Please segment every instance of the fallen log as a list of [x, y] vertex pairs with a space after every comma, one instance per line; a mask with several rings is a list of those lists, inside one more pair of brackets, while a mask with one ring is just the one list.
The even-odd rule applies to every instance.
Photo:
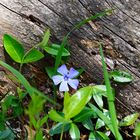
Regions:
[[41, 40], [42, 35], [46, 28], [50, 28], [52, 34], [51, 41], [55, 42], [60, 43], [65, 35], [70, 31], [75, 24], [84, 19], [96, 13], [104, 10], [113, 8], [114, 10], [113, 14], [97, 20], [91, 21], [87, 24], [81, 28], [77, 30], [70, 35], [69, 40], [71, 56], [69, 60], [70, 64], [76, 67], [85, 67], [87, 75], [93, 83], [100, 83], [103, 79], [101, 62], [101, 58], [99, 54], [99, 50], [98, 43], [100, 39], [104, 44], [104, 52], [106, 57], [107, 65], [109, 70], [118, 69], [124, 70], [131, 73], [134, 77], [134, 81], [130, 84], [123, 85], [116, 85], [116, 94], [118, 107], [118, 111], [123, 114], [124, 112], [128, 113], [136, 111], [140, 111], [140, 45], [139, 36], [140, 38], [140, 9], [139, 11], [140, 4], [139, 0], [130, 1], [118, 0], [115, 1], [111, 0], [104, 0], [106, 1], [98, 0], [32, 0], [1, 0], [0, 3], [0, 46], [0, 58], [5, 61], [6, 61], [2, 43], [2, 37], [4, 33], [11, 34], [16, 37], [24, 43], [27, 49], [29, 48]]

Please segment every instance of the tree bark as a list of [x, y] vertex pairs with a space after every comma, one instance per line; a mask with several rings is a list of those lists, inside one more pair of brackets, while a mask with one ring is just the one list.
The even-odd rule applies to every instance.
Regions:
[[75, 24], [84, 19], [98, 12], [108, 9], [113, 8], [114, 10], [113, 14], [97, 20], [91, 21], [80, 29], [72, 33], [69, 39], [71, 56], [68, 62], [76, 67], [85, 67], [87, 74], [94, 83], [101, 83], [103, 77], [102, 73], [101, 58], [99, 54], [99, 50], [98, 43], [100, 39], [105, 44], [104, 48], [104, 52], [106, 57], [107, 65], [109, 70], [118, 69], [124, 70], [130, 72], [134, 76], [134, 80], [131, 84], [123, 85], [124, 86], [118, 85], [115, 87], [117, 91], [116, 95], [117, 99], [118, 107], [118, 111], [121, 113], [128, 113], [136, 111], [140, 112], [140, 44], [140, 40], [139, 42], [140, 34], [140, 0], [114, 0], [70, 0], [0, 0], [0, 41], [1, 59], [6, 59], [3, 52], [2, 41], [2, 37], [4, 33], [8, 33], [13, 35], [23, 42], [26, 46], [27, 49], [33, 45], [40, 41], [42, 35], [46, 28], [50, 28], [52, 35], [51, 40], [60, 43], [62, 39], [72, 28]]

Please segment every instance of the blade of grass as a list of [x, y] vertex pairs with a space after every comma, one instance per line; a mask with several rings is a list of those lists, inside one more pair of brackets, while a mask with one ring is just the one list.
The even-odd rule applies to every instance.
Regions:
[[91, 16], [90, 17], [83, 20], [74, 26], [72, 29], [67, 35], [70, 35], [71, 33], [71, 32], [75, 31], [75, 30], [80, 28], [82, 26], [89, 22], [89, 21], [97, 19], [97, 18], [105, 16], [111, 13], [112, 13], [113, 9], [109, 9], [104, 11]]
[[111, 119], [112, 125], [114, 130], [115, 136], [117, 140], [122, 140], [122, 137], [120, 133], [119, 132], [117, 120], [116, 111], [114, 102], [114, 98], [110, 82], [109, 78], [109, 74], [108, 73], [106, 64], [104, 58], [104, 56], [102, 48], [102, 43], [100, 43], [100, 53], [102, 60], [103, 69], [104, 77], [105, 82], [107, 91], [107, 98], [109, 109], [109, 111]]

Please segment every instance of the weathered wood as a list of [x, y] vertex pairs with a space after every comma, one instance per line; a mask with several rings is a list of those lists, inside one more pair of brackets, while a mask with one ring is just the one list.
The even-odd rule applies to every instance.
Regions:
[[[109, 8], [113, 8], [115, 9], [113, 14], [95, 21], [90, 22], [79, 30], [77, 30], [70, 36], [69, 40], [70, 44], [71, 56], [69, 63], [77, 67], [82, 66], [86, 68], [87, 73], [92, 79], [94, 83], [100, 83], [102, 80], [102, 71], [98, 45], [97, 45], [99, 40], [103, 41], [105, 45], [104, 50], [106, 57], [108, 68], [111, 70], [115, 68], [123, 69], [129, 72], [131, 72], [135, 79], [131, 84], [121, 87], [117, 86], [117, 97], [124, 105], [118, 105], [122, 108], [117, 110], [124, 112], [124, 110], [130, 112], [125, 106], [127, 106], [132, 112], [135, 110], [140, 111], [140, 47], [140, 43], [139, 39], [140, 35], [140, 9], [139, 11], [140, 4], [140, 0], [131, 0], [133, 1], [125, 0], [104, 0], [106, 1], [98, 0], [33, 0], [1, 0], [0, 3], [0, 42], [2, 46], [2, 35], [6, 32], [12, 34], [20, 39], [27, 47], [27, 48], [39, 41], [41, 36], [46, 28], [50, 28], [52, 32], [52, 40], [60, 42], [65, 34], [69, 32], [72, 27], [77, 23], [83, 19], [103, 10]], [[4, 59], [4, 54], [1, 52], [0, 57]], [[1, 51], [4, 50], [0, 46]]]

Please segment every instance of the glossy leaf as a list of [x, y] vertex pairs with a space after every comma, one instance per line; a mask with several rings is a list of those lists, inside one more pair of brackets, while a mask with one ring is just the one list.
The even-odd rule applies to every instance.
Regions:
[[93, 95], [94, 100], [98, 106], [102, 109], [103, 107], [103, 100], [101, 95], [95, 94], [97, 95]]
[[106, 90], [106, 86], [104, 85], [95, 85], [97, 86], [93, 86], [93, 95], [97, 95], [95, 94], [100, 95], [107, 97]]
[[70, 128], [70, 123], [66, 123], [60, 122], [62, 123], [59, 123], [54, 126], [50, 129], [50, 135], [52, 136], [56, 134], [60, 134], [62, 131], [63, 129], [63, 132], [68, 131]]
[[100, 118], [100, 119], [104, 121], [104, 122], [112, 132], [114, 135], [114, 130], [111, 123], [111, 120], [102, 113], [97, 107], [90, 103], [89, 102], [89, 107], [90, 105], [91, 109], [94, 109], [92, 110], [96, 112], [96, 113]]
[[92, 93], [92, 87], [90, 86], [82, 88], [79, 90], [73, 95], [71, 97], [69, 100], [69, 102], [65, 107], [64, 105], [63, 113], [65, 114], [65, 118], [68, 119], [69, 119], [75, 116], [80, 113], [85, 106], [89, 101], [91, 99]]
[[44, 56], [41, 52], [35, 49], [33, 49], [30, 51], [25, 55], [23, 60], [22, 63], [29, 63], [37, 61], [43, 58]]
[[95, 126], [95, 129], [98, 129], [104, 126], [105, 126], [104, 120], [103, 122], [100, 118], [98, 118]]
[[76, 122], [82, 122], [86, 120], [92, 116], [93, 116], [97, 115], [92, 111], [94, 110], [89, 109], [91, 108], [85, 107], [79, 114], [75, 116], [73, 121]]
[[64, 95], [64, 107], [68, 105], [70, 100], [70, 96], [69, 92], [65, 92]]
[[93, 132], [90, 132], [88, 140], [97, 140]]
[[80, 132], [78, 127], [73, 123], [72, 123], [70, 128], [69, 133], [72, 139], [73, 140], [79, 140], [80, 138]]
[[[52, 46], [48, 46], [44, 47], [44, 50], [48, 53], [52, 55], [55, 55], [55, 57], [58, 53], [60, 46], [61, 45], [55, 44], [50, 45]], [[63, 51], [62, 56], [69, 56], [70, 54], [68, 50], [64, 48]]]
[[24, 49], [21, 43], [16, 40], [16, 39], [11, 36], [7, 34], [5, 34], [3, 39], [4, 45], [4, 47], [6, 51], [9, 55], [15, 62], [20, 63], [22, 62], [22, 59], [24, 55]]
[[56, 122], [64, 122], [65, 120], [65, 118], [63, 117], [54, 110], [49, 111], [49, 115], [48, 113], [50, 119]]
[[129, 115], [124, 118], [120, 121], [119, 126], [128, 126], [134, 124], [137, 119], [138, 119], [139, 115], [139, 113], [135, 113], [130, 115]]
[[102, 140], [110, 140], [109, 137], [102, 132], [98, 131], [95, 132], [100, 136]]
[[133, 79], [132, 75], [124, 71], [116, 70], [114, 72], [113, 70], [110, 74], [110, 78], [114, 78], [112, 79], [117, 82], [124, 83], [131, 82]]
[[95, 130], [94, 129], [94, 126], [91, 120], [92, 119], [88, 119], [83, 122], [82, 123], [85, 128], [91, 131]]

